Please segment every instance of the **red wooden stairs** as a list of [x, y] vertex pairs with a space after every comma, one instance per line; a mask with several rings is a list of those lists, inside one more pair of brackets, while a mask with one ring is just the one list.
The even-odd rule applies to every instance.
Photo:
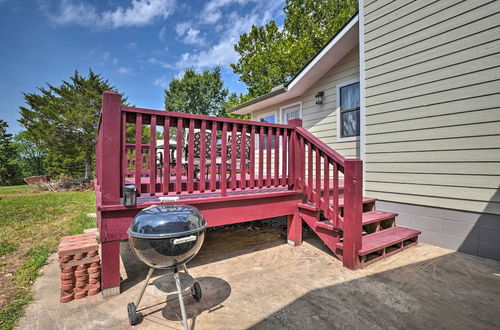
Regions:
[[[304, 201], [298, 205], [298, 214], [338, 258], [343, 261], [344, 266], [353, 269], [357, 269], [404, 250], [417, 244], [418, 235], [422, 232], [396, 225], [397, 213], [375, 210], [376, 199], [362, 196], [362, 161], [358, 159], [346, 159], [301, 127], [299, 121], [296, 129], [297, 135], [294, 141], [296, 145], [298, 158], [293, 168], [296, 187], [304, 193]], [[289, 241], [298, 242], [298, 223], [289, 232]]]

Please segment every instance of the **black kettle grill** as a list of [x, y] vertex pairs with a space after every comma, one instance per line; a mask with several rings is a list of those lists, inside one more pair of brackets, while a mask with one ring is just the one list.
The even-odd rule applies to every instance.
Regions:
[[[185, 264], [195, 256], [202, 246], [207, 225], [201, 212], [193, 206], [177, 204], [154, 205], [139, 212], [132, 222], [128, 231], [130, 247], [136, 256], [150, 267], [145, 283], [136, 301], [128, 304], [129, 321], [132, 326], [138, 323], [140, 316], [136, 311], [155, 268], [156, 269], [169, 269], [173, 271], [173, 275], [176, 286], [183, 319], [183, 325], [187, 330], [187, 322], [182, 293], [183, 289], [179, 277], [178, 269], [183, 268], [186, 274], [189, 275]], [[200, 285], [189, 276], [191, 285], [191, 291], [195, 300], [199, 301], [202, 295]]]

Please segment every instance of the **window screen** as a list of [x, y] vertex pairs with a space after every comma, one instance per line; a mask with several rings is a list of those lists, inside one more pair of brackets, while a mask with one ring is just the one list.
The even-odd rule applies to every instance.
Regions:
[[359, 83], [355, 83], [340, 88], [340, 109], [341, 137], [346, 137], [359, 136], [360, 128], [360, 106]]

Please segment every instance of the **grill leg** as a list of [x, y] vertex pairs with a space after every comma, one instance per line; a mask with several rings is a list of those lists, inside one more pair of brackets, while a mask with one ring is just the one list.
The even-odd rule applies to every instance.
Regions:
[[145, 284], [143, 286], [140, 292], [138, 297], [137, 298], [135, 305], [138, 310], [139, 305], [144, 293], [147, 286], [153, 273], [154, 270], [155, 269], [151, 267], [146, 278]]
[[185, 330], [189, 330], [188, 325], [186, 313], [184, 304], [181, 285], [179, 275], [176, 268], [174, 273], [174, 277], [177, 289], [178, 296], [182, 317], [182, 322]]

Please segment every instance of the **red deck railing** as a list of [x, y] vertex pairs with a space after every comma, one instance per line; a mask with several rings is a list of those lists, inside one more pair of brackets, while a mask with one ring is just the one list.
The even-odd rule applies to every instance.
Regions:
[[[293, 183], [290, 179], [290, 139], [294, 130], [292, 126], [154, 110], [122, 106], [115, 102], [119, 95], [114, 93], [105, 93], [103, 100], [103, 108], [97, 140], [96, 179], [102, 191], [111, 191], [103, 198], [109, 202], [118, 203], [125, 183], [133, 183], [144, 194], [165, 196], [183, 194], [202, 194], [206, 192], [219, 192], [222, 197], [227, 195], [228, 190], [238, 190], [283, 187], [293, 188]], [[103, 187], [108, 181], [113, 189]]]

